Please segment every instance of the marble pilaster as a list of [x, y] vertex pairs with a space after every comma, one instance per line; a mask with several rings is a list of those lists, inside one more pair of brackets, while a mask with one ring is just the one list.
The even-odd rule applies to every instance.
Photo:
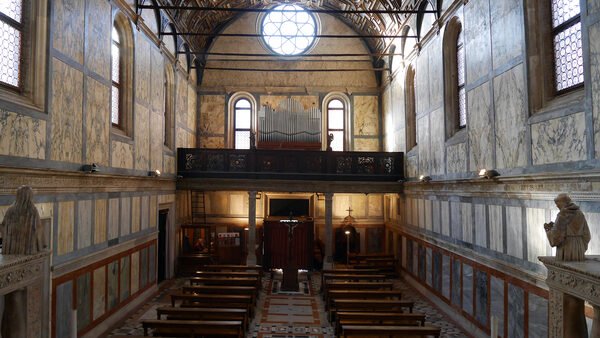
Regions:
[[256, 199], [257, 191], [249, 191], [248, 216], [248, 229], [249, 227], [248, 236], [248, 245], [247, 249], [248, 253], [246, 263], [249, 267], [257, 264], [255, 251], [256, 241]]
[[324, 269], [331, 269], [333, 266], [333, 257], [332, 259], [333, 252], [332, 248], [333, 238], [333, 234], [332, 223], [333, 193], [325, 193], [325, 239], [326, 243], [325, 248], [325, 252]]

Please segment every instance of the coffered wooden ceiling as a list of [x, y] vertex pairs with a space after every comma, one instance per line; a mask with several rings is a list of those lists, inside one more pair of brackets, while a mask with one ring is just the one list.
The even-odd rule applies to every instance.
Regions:
[[[153, 5], [167, 13], [178, 32], [200, 33], [204, 35], [183, 35], [189, 44], [190, 50], [199, 53], [207, 51], [212, 41], [226, 24], [245, 12], [269, 8], [277, 4], [290, 3], [298, 4], [306, 8], [334, 15], [354, 29], [359, 35], [363, 36], [372, 53], [383, 53], [387, 51], [392, 38], [381, 38], [381, 36], [395, 36], [400, 35], [400, 29], [408, 16], [424, 10], [426, 1], [431, 1], [432, 8], [437, 9], [442, 0], [376, 0], [372, 1], [360, 0], [287, 0], [184, 0], [137, 0], [139, 4], [148, 6]], [[168, 24], [167, 19], [163, 18], [163, 25]]]

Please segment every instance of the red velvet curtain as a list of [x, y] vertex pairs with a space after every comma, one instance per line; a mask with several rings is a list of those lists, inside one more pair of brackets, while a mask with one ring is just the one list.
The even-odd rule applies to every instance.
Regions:
[[[288, 228], [287, 224], [276, 221], [266, 221], [264, 238], [265, 248], [265, 259], [264, 266], [271, 268], [282, 268], [288, 265]], [[301, 269], [309, 269], [312, 267], [313, 241], [313, 222], [303, 222], [298, 224], [294, 230], [293, 238], [291, 242], [292, 249], [291, 252], [291, 263]]]

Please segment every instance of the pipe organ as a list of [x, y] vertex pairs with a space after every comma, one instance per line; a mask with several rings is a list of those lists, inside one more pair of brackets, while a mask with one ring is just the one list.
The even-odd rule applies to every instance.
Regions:
[[307, 149], [313, 149], [317, 150], [321, 148], [321, 110], [317, 107], [312, 107], [306, 110], [301, 103], [295, 100], [289, 98], [279, 102], [275, 108], [268, 104], [262, 106], [258, 112], [258, 127], [257, 148]]

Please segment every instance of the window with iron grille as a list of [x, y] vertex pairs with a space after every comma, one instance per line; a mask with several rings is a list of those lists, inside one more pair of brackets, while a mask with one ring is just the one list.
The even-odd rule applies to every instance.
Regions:
[[558, 93], [581, 86], [584, 82], [583, 65], [582, 37], [581, 32], [580, 7], [579, 0], [551, 0], [552, 24], [552, 34], [554, 54], [554, 62], [555, 88]]
[[22, 14], [23, 8], [23, 4], [21, 0], [4, 0], [0, 2], [0, 35], [1, 39], [0, 58], [0, 83], [13, 88], [21, 89], [22, 83], [21, 64], [23, 35], [23, 19]]

